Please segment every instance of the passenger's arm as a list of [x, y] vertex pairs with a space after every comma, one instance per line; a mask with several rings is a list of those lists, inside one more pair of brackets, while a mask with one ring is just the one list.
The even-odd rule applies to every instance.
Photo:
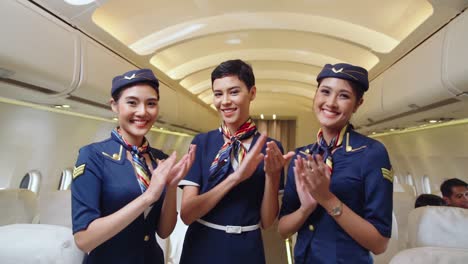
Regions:
[[285, 239], [297, 232], [300, 228], [305, 222], [311, 213], [315, 210], [317, 206], [317, 202], [310, 194], [305, 187], [303, 182], [302, 177], [298, 177], [303, 170], [303, 165], [299, 159], [294, 160], [294, 165], [293, 169], [296, 189], [297, 194], [300, 201], [300, 207], [293, 212], [280, 218], [278, 226], [278, 231], [281, 237]]
[[162, 238], [167, 238], [171, 234], [175, 227], [177, 220], [177, 212], [176, 208], [177, 204], [177, 186], [180, 181], [186, 174], [194, 162], [196, 145], [191, 145], [188, 153], [184, 155], [180, 161], [172, 168], [170, 175], [171, 178], [167, 180], [166, 187], [166, 192], [161, 210], [159, 222], [157, 230], [158, 235]]
[[266, 137], [262, 134], [250, 152], [249, 151], [236, 171], [232, 173], [224, 180], [207, 192], [200, 195], [199, 192], [199, 187], [195, 186], [185, 186], [183, 190], [182, 206], [181, 211], [181, 217], [184, 223], [188, 225], [192, 224], [193, 222], [202, 217], [215, 207], [224, 196], [233, 188], [243, 181], [251, 177], [256, 168], [263, 158], [261, 150], [266, 141]]
[[267, 142], [266, 154], [264, 160], [265, 182], [264, 193], [261, 206], [261, 226], [265, 229], [271, 226], [277, 218], [279, 210], [278, 192], [279, 188], [282, 171], [285, 165], [294, 154], [294, 152], [290, 152], [285, 155], [284, 156], [282, 150], [278, 147], [274, 141]]
[[165, 179], [173, 166], [176, 157], [174, 152], [166, 161], [162, 162], [160, 166], [152, 173], [159, 175], [152, 178], [158, 180], [151, 181], [150, 185], [146, 191], [124, 207], [112, 214], [104, 217], [100, 217], [92, 221], [87, 228], [75, 233], [74, 236], [76, 244], [82, 251], [87, 252], [91, 251], [120, 232], [132, 222], [148, 208], [152, 204], [159, 199], [163, 191], [165, 184]]
[[335, 220], [344, 230], [348, 234], [358, 243], [375, 254], [381, 254], [386, 250], [389, 239], [381, 234], [372, 223], [357, 214], [339, 200], [334, 194], [330, 192], [330, 172], [320, 155], [316, 155], [315, 161], [309, 154], [308, 159], [311, 169], [309, 169], [300, 175], [304, 180], [304, 184], [311, 194], [324, 209], [329, 212], [335, 207], [342, 204], [342, 214], [334, 217]]

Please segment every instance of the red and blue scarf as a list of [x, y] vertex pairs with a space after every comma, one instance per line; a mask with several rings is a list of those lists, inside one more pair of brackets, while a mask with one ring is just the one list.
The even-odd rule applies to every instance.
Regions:
[[221, 148], [213, 161], [210, 167], [210, 180], [213, 180], [219, 176], [223, 177], [228, 171], [231, 164], [231, 156], [233, 156], [238, 163], [240, 165], [246, 154], [247, 150], [240, 141], [252, 137], [257, 131], [257, 127], [250, 117], [244, 124], [240, 126], [238, 130], [232, 135], [230, 131], [223, 121], [222, 126], [221, 124], [220, 131], [227, 140]]

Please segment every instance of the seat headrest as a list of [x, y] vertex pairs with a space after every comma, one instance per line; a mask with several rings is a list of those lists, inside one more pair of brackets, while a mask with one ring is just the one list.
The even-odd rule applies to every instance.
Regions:
[[40, 224], [14, 224], [0, 227], [0, 256], [3, 264], [18, 263], [26, 264], [39, 263], [59, 263], [82, 264], [84, 253], [77, 248], [75, 244], [71, 229], [66, 227]]
[[468, 209], [444, 206], [426, 206], [417, 208], [411, 211], [409, 215], [408, 232], [409, 243], [408, 245], [410, 248], [427, 246], [432, 247], [463, 248], [468, 249]]
[[[44, 224], [59, 225], [68, 227], [72, 228], [71, 211], [71, 190], [59, 190], [61, 191], [43, 192], [39, 200], [40, 219], [40, 223]], [[60, 210], [56, 209], [60, 208]]]
[[468, 252], [464, 249], [447, 248], [429, 247], [420, 247], [418, 248], [413, 248], [401, 251], [395, 256], [391, 259], [390, 264], [437, 264], [441, 263], [460, 264], [464, 264], [468, 263]]
[[5, 225], [19, 223], [33, 223], [35, 220], [38, 213], [37, 197], [35, 193], [31, 191], [24, 189], [2, 189], [0, 192], [0, 207], [2, 211], [0, 215], [0, 226]]

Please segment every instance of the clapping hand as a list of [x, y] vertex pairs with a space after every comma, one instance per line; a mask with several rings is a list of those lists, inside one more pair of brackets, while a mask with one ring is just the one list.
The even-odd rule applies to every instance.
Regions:
[[251, 149], [246, 155], [242, 162], [239, 166], [238, 170], [231, 174], [229, 177], [239, 183], [251, 177], [260, 162], [263, 160], [264, 156], [261, 151], [267, 139], [266, 135], [262, 134], [259, 138], [255, 144]]
[[271, 142], [267, 142], [266, 154], [264, 158], [264, 170], [267, 176], [279, 177], [281, 175], [281, 171], [288, 162], [294, 155], [294, 152], [288, 152], [287, 154], [283, 155], [281, 151], [277, 145], [274, 141], [269, 141]]

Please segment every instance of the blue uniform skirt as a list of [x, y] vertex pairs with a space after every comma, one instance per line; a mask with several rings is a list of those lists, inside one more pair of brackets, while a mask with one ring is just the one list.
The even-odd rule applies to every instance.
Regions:
[[180, 264], [220, 263], [227, 264], [261, 264], [265, 263], [265, 258], [261, 232], [260, 229], [239, 234], [231, 234], [205, 226], [195, 221], [188, 229], [185, 238]]

